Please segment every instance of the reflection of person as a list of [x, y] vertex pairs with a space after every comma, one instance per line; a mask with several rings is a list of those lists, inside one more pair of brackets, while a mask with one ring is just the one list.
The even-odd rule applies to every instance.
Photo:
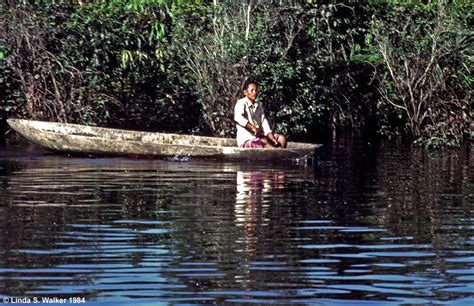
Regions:
[[243, 87], [244, 98], [238, 100], [234, 109], [234, 120], [236, 121], [237, 131], [237, 143], [239, 147], [252, 148], [277, 147], [286, 147], [286, 137], [282, 135], [274, 134], [273, 133], [266, 118], [262, 107], [256, 100], [258, 93], [256, 81], [246, 81]]
[[258, 234], [258, 228], [268, 226], [268, 220], [265, 216], [269, 208], [270, 202], [264, 199], [275, 190], [285, 188], [285, 176], [283, 172], [273, 172], [263, 173], [259, 171], [253, 171], [249, 172], [237, 171], [236, 185], [237, 189], [235, 210], [236, 216], [236, 225], [243, 228], [244, 232], [244, 236], [241, 241], [245, 244], [245, 250], [250, 255], [255, 255], [257, 250]]

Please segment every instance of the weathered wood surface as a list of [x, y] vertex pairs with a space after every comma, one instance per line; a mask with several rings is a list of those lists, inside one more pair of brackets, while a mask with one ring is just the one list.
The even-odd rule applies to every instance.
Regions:
[[305, 158], [313, 158], [317, 144], [289, 142], [287, 148], [272, 148], [258, 149], [238, 148], [235, 139], [164, 133], [154, 133], [87, 126], [74, 124], [58, 123], [19, 119], [7, 119], [8, 123], [14, 130], [33, 143], [54, 151], [71, 153], [107, 155], [166, 156], [180, 156], [237, 159], [258, 160], [271, 160]]

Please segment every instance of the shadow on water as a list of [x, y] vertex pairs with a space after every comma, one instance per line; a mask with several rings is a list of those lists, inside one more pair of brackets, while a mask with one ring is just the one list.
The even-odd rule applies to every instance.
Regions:
[[407, 147], [401, 148], [385, 144], [371, 144], [359, 138], [347, 137], [320, 149], [318, 166], [306, 167], [289, 163], [281, 164], [231, 163], [193, 160], [186, 162], [113, 158], [69, 158], [18, 148], [0, 150], [0, 297], [64, 297], [81, 296], [92, 302], [147, 303], [153, 301], [194, 304], [243, 302], [256, 303], [404, 303], [473, 302], [474, 281], [473, 238], [474, 213], [472, 174], [472, 148], [429, 154], [424, 151]]

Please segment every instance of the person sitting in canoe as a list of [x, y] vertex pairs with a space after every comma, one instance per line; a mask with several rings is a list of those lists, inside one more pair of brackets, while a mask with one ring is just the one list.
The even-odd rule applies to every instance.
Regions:
[[253, 81], [246, 81], [243, 87], [244, 98], [238, 100], [234, 109], [234, 119], [236, 123], [237, 131], [237, 143], [239, 147], [248, 148], [257, 148], [280, 147], [285, 148], [287, 143], [285, 135], [273, 134], [262, 107], [256, 100], [258, 94], [257, 83]]

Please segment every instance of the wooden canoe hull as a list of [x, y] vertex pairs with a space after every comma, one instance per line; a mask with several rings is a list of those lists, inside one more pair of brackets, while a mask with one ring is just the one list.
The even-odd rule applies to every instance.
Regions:
[[305, 159], [313, 158], [317, 144], [289, 142], [286, 149], [278, 148], [252, 149], [237, 147], [236, 139], [197, 136], [166, 133], [154, 133], [87, 126], [75, 124], [58, 123], [19, 119], [7, 119], [8, 124], [16, 131], [31, 142], [53, 151], [80, 154], [107, 155], [166, 157], [199, 157], [232, 159], [257, 160]]

